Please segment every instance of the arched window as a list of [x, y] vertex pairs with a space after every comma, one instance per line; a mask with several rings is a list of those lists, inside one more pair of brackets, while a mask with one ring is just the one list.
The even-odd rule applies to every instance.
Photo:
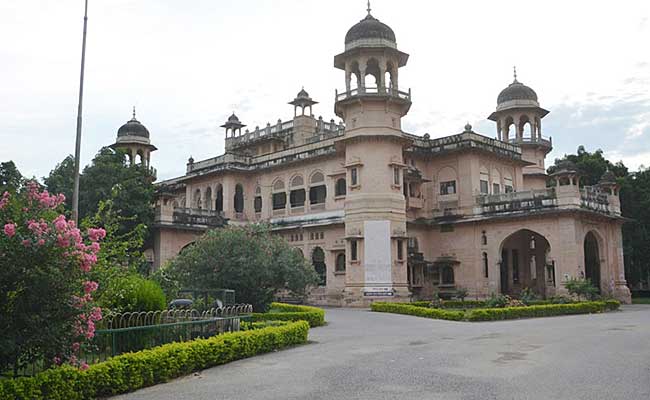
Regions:
[[223, 188], [221, 184], [217, 184], [217, 190], [215, 202], [215, 210], [218, 212], [223, 212]]
[[321, 247], [316, 247], [312, 253], [312, 264], [319, 278], [319, 286], [326, 286], [326, 271], [325, 256], [324, 252]]
[[442, 282], [440, 282], [444, 285], [450, 285], [454, 284], [454, 272], [452, 267], [450, 266], [445, 266], [443, 267], [442, 268], [441, 274]]
[[254, 204], [254, 209], [255, 213], [260, 213], [262, 210], [262, 202], [261, 189], [258, 185], [255, 191]]
[[200, 189], [197, 188], [194, 194], [193, 205], [195, 209], [201, 209], [202, 205], [201, 198], [201, 193]]
[[292, 208], [303, 207], [305, 202], [306, 194], [304, 187], [303, 188], [304, 182], [302, 176], [298, 175], [292, 179], [290, 183], [291, 187], [290, 196], [290, 204]]
[[486, 252], [483, 252], [482, 255], [483, 267], [484, 273], [484, 277], [487, 278], [488, 278], [488, 257]]
[[326, 187], [324, 181], [324, 175], [320, 172], [316, 172], [311, 176], [310, 183], [309, 195], [310, 199], [310, 204], [313, 205], [320, 204], [324, 204], [326, 199]]
[[212, 201], [212, 191], [211, 187], [207, 187], [206, 189], [205, 200], [205, 204], [207, 209], [211, 209], [213, 204]]
[[236, 213], [242, 213], [244, 209], [244, 198], [243, 187], [241, 184], [237, 184], [235, 187], [234, 204], [234, 208]]
[[336, 262], [335, 269], [336, 272], [345, 272], [346, 268], [346, 264], [345, 253], [339, 253], [336, 258]]
[[345, 178], [340, 178], [336, 181], [335, 190], [335, 196], [345, 196], [346, 194], [347, 187]]
[[273, 185], [273, 189], [272, 200], [273, 210], [285, 209], [286, 205], [286, 193], [284, 190], [284, 182], [278, 178]]

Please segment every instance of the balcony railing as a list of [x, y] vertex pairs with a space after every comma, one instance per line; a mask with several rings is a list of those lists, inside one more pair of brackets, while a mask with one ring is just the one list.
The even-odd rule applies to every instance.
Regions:
[[608, 196], [608, 194], [600, 191], [593, 187], [589, 186], [586, 186], [582, 188], [581, 187], [580, 192], [581, 206], [592, 210], [601, 212], [606, 213], [610, 213], [610, 206]]
[[552, 147], [552, 141], [550, 138], [542, 137], [519, 137], [521, 138], [516, 138], [508, 140], [509, 143], [518, 144], [516, 145], [523, 144], [537, 144], [549, 147]]
[[213, 227], [216, 227], [224, 225], [225, 221], [223, 212], [212, 210], [188, 208], [174, 208], [172, 220], [173, 224], [193, 225]]
[[401, 91], [396, 88], [372, 87], [358, 87], [350, 90], [339, 93], [337, 89], [335, 96], [335, 100], [339, 101], [358, 96], [362, 95], [367, 96], [389, 96], [394, 97], [405, 100], [411, 101], [411, 89], [407, 92]]
[[543, 189], [517, 192], [506, 193], [493, 195], [480, 195], [476, 197], [476, 202], [478, 206], [478, 214], [508, 212], [535, 209], [557, 206], [557, 202], [554, 188]]

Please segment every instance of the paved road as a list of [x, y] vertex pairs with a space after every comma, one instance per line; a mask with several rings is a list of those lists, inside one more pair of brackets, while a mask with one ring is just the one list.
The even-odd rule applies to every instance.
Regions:
[[191, 376], [145, 389], [115, 399], [244, 399], [248, 400], [267, 399], [478, 399], [607, 399], [650, 400], [650, 306], [634, 305], [624, 307], [624, 311], [598, 315], [585, 315], [498, 322], [464, 323], [346, 309], [327, 309], [328, 326], [311, 330], [309, 344], [216, 367]]

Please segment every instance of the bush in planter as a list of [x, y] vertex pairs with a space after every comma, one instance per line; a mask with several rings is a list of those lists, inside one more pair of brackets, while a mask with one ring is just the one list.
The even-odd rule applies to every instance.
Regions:
[[450, 320], [455, 321], [459, 321], [463, 319], [465, 311], [447, 310], [436, 308], [425, 308], [402, 303], [378, 302], [373, 302], [371, 305], [371, 311], [411, 315], [428, 318]]
[[569, 292], [571, 294], [576, 296], [580, 299], [593, 300], [598, 297], [598, 289], [592, 283], [590, 279], [572, 278], [563, 283]]
[[146, 279], [137, 274], [130, 274], [125, 276], [115, 278], [108, 283], [107, 287], [101, 294], [98, 301], [101, 306], [114, 312], [158, 311], [166, 309], [166, 298], [160, 286], [154, 281]]
[[311, 327], [321, 326], [325, 324], [325, 310], [315, 307], [299, 305], [295, 305], [273, 302], [270, 311], [265, 313], [252, 313], [252, 321], [307, 321]]

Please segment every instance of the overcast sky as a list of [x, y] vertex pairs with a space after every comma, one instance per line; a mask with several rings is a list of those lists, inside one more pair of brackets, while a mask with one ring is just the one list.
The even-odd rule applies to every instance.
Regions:
[[[344, 87], [344, 73], [333, 68], [333, 56], [343, 51], [345, 32], [367, 14], [365, 0], [101, 0], [90, 0], [85, 92], [82, 161], [85, 166], [101, 146], [113, 143], [118, 128], [131, 117], [131, 106], [136, 105], [138, 119], [150, 130], [152, 142], [160, 149], [151, 156], [160, 180], [183, 174], [190, 154], [198, 161], [224, 152], [224, 131], [219, 127], [233, 110], [250, 128], [292, 118], [293, 108], [287, 104], [303, 86], [318, 103], [313, 114], [333, 119], [334, 89]], [[474, 131], [494, 137], [496, 127], [485, 118], [494, 110], [498, 93], [512, 81], [512, 66], [517, 65], [519, 80], [537, 91], [541, 106], [551, 111], [543, 122], [543, 135], [552, 137], [555, 148], [547, 163], [583, 144], [591, 151], [601, 147], [612, 161], [622, 160], [632, 169], [650, 165], [650, 1], [463, 1], [372, 0], [372, 14], [395, 30], [399, 49], [411, 55], [407, 65], [400, 70], [400, 89], [413, 89], [413, 106], [403, 122], [404, 131], [436, 137], [459, 133], [467, 121], [474, 125]], [[83, 0], [1, 0], [0, 9], [0, 161], [14, 160], [24, 175], [43, 177], [65, 156], [74, 152], [74, 144], [83, 8]]]

